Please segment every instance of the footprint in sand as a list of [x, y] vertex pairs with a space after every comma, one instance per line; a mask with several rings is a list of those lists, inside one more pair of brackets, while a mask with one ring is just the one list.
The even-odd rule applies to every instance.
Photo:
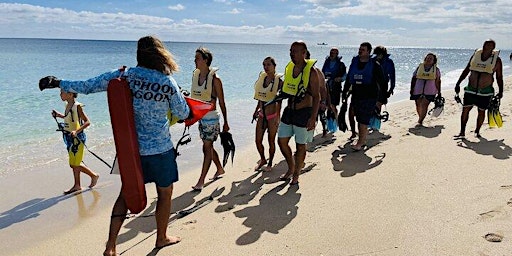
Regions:
[[182, 229], [189, 230], [194, 229], [195, 227], [194, 223], [195, 225], [197, 222], [197, 220], [191, 220], [189, 221], [188, 221], [182, 224], [183, 228], [182, 226]]
[[186, 222], [182, 225], [188, 225], [197, 223], [197, 220], [191, 220]]
[[479, 215], [482, 220], [485, 220], [493, 218], [500, 215], [505, 215], [505, 213], [499, 209], [495, 209], [487, 212], [481, 213]]
[[492, 242], [501, 242], [503, 239], [504, 238], [502, 234], [498, 233], [489, 233], [484, 236], [484, 237], [487, 241]]

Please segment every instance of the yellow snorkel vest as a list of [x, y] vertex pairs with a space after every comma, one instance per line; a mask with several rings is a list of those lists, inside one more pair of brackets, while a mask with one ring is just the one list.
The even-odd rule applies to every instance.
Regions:
[[476, 50], [471, 59], [469, 69], [473, 71], [489, 73], [489, 74], [493, 74], [494, 72], [494, 68], [499, 55], [500, 50], [493, 50], [491, 56], [485, 61], [483, 61], [481, 57], [483, 50], [484, 49], [479, 49], [477, 50]]
[[295, 96], [299, 94], [302, 90], [305, 92], [309, 83], [309, 80], [311, 68], [316, 62], [316, 59], [308, 59], [304, 68], [300, 74], [295, 78], [293, 76], [293, 70], [295, 65], [291, 60], [287, 65], [285, 69], [285, 75], [282, 91], [287, 94]]
[[211, 99], [213, 84], [213, 79], [214, 75], [218, 69], [219, 68], [210, 68], [209, 71], [206, 81], [206, 85], [199, 85], [199, 79], [200, 71], [199, 69], [195, 69], [193, 73], [191, 91], [191, 98], [202, 100], [210, 103]]
[[64, 113], [66, 114], [64, 118], [63, 117], [64, 123], [64, 130], [70, 132], [75, 131], [81, 127], [77, 108], [79, 106], [77, 105], [84, 106], [83, 104], [76, 101], [75, 102], [68, 113]]
[[279, 80], [282, 75], [280, 74], [275, 74], [275, 76], [273, 82], [266, 87], [264, 87], [264, 81], [267, 76], [266, 72], [262, 71], [259, 76], [259, 77], [254, 86], [254, 99], [259, 100], [265, 102], [267, 102], [273, 99], [274, 99], [277, 94], [279, 87]]
[[416, 77], [417, 79], [430, 80], [434, 80], [436, 79], [437, 65], [435, 64], [431, 67], [429, 71], [425, 71], [425, 68], [424, 63], [421, 63], [418, 67], [416, 73]]

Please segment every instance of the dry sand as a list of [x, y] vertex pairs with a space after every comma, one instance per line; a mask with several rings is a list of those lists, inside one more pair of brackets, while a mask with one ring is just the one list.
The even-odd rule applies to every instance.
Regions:
[[[405, 101], [389, 105], [390, 120], [382, 125], [381, 131], [370, 134], [367, 151], [352, 152], [347, 133], [338, 132], [323, 139], [318, 135], [310, 146], [299, 187], [288, 185], [277, 178], [286, 171], [286, 164], [278, 150], [273, 172], [259, 173], [252, 171], [258, 159], [254, 145], [239, 145], [234, 164], [228, 164], [224, 177], [207, 185], [200, 193], [189, 191], [199, 175], [200, 170], [183, 174], [175, 187], [172, 213], [169, 225], [169, 234], [183, 237], [182, 243], [158, 251], [153, 249], [155, 240], [155, 225], [154, 221], [155, 197], [154, 184], [147, 185], [148, 197], [148, 208], [140, 214], [127, 219], [119, 237], [118, 252], [124, 255], [512, 255], [512, 134], [511, 116], [512, 110], [511, 79], [507, 78], [501, 110], [505, 122], [502, 128], [489, 129], [486, 123], [481, 130], [482, 138], [476, 138], [469, 132], [475, 128], [476, 110], [471, 110], [466, 140], [453, 140], [452, 136], [458, 134], [461, 107], [454, 102], [452, 90], [443, 93], [446, 99], [445, 112], [438, 118], [427, 117], [424, 128], [414, 128], [416, 117], [413, 101]], [[71, 174], [64, 163], [54, 162], [45, 170], [35, 170], [29, 175], [0, 180], [0, 227], [1, 255], [101, 255], [107, 236], [110, 211], [120, 186], [119, 176], [109, 175], [100, 162], [92, 166], [102, 174], [98, 187], [73, 196], [61, 196], [61, 192], [71, 184]], [[180, 219], [176, 212], [198, 205], [206, 201], [203, 207]], [[484, 237], [493, 232], [496, 238], [503, 237], [501, 242], [489, 242]], [[83, 187], [90, 181], [83, 178]]]

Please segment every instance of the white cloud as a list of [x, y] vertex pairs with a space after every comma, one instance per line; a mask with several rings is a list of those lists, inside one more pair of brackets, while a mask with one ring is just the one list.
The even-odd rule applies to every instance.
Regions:
[[333, 8], [333, 1], [309, 0], [301, 0], [315, 4], [315, 8], [307, 11], [310, 14], [322, 15], [330, 17], [353, 16], [385, 16], [397, 20], [401, 20], [411, 22], [425, 22], [445, 24], [446, 22], [453, 23], [471, 22], [476, 20], [502, 23], [510, 22], [509, 16], [512, 11], [512, 5], [509, 4], [509, 0], [495, 0], [490, 2], [486, 1], [475, 0], [455, 1], [433, 0], [426, 2], [406, 0], [382, 0], [378, 1], [370, 0], [360, 0], [357, 5], [347, 5], [348, 2], [342, 3], [340, 7]]
[[288, 15], [287, 14], [286, 19], [295, 20], [299, 20], [304, 18], [304, 16], [302, 15]]
[[93, 25], [102, 24], [109, 24], [113, 27], [117, 26], [121, 24], [128, 25], [132, 25], [136, 23], [142, 24], [153, 25], [151, 26], [173, 23], [172, 19], [160, 17], [144, 15], [124, 13], [97, 13], [85, 11], [78, 12], [57, 8], [49, 8], [24, 4], [10, 4], [0, 3], [0, 24], [5, 25], [21, 23], [30, 23], [34, 22], [39, 23], [55, 23], [63, 25], [68, 23], [73, 24]]
[[[512, 13], [511, 7], [502, 0], [493, 0], [501, 6], [490, 13], [488, 9], [478, 8], [483, 2], [473, 1], [456, 2], [448, 4], [440, 0], [433, 0], [430, 5], [408, 0], [381, 0], [377, 2], [366, 0], [360, 0], [357, 6], [340, 6], [328, 9], [326, 4], [334, 4], [334, 1], [318, 1], [308, 0], [306, 8], [302, 6], [295, 10], [281, 13], [277, 22], [267, 22], [268, 17], [276, 17], [267, 12], [265, 17], [259, 13], [252, 13], [249, 8], [241, 24], [239, 16], [226, 15], [224, 10], [212, 10], [214, 15], [223, 15], [224, 23], [234, 25], [219, 25], [212, 22], [207, 23], [192, 15], [185, 15], [191, 18], [175, 21], [170, 18], [122, 12], [114, 13], [105, 13], [54, 8], [23, 4], [0, 3], [0, 37], [29, 37], [126, 40], [137, 40], [141, 35], [155, 34], [178, 41], [197, 41], [266, 43], [270, 41], [276, 43], [287, 43], [298, 38], [315, 42], [320, 41], [330, 43], [334, 42], [351, 45], [357, 45], [364, 40], [386, 45], [455, 47], [474, 47], [474, 43], [490, 37], [496, 40], [500, 48], [512, 48], [509, 34], [512, 28], [508, 13]], [[235, 14], [246, 13], [245, 9], [233, 8], [229, 13]], [[368, 19], [373, 19], [373, 23], [364, 23]], [[308, 23], [302, 23], [307, 16]], [[322, 15], [314, 14], [322, 11]]]
[[242, 0], [214, 0], [214, 2], [221, 3], [228, 5], [237, 4], [241, 4], [246, 3]]
[[168, 6], [168, 9], [176, 11], [181, 11], [185, 9], [185, 6], [181, 5], [182, 4], [178, 4], [173, 6]]
[[350, 0], [299, 0], [302, 2], [310, 3], [315, 5], [316, 6], [325, 6], [329, 7], [336, 6], [345, 6], [350, 4]]
[[232, 9], [232, 10], [227, 13], [234, 14], [240, 14], [241, 13], [241, 9], [235, 8]]

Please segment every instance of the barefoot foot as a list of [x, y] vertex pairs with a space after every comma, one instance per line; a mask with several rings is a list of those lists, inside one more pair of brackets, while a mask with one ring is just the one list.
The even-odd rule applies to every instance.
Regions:
[[178, 243], [182, 240], [181, 239], [180, 237], [176, 237], [172, 236], [173, 237], [168, 237], [164, 240], [162, 241], [157, 241], [156, 245], [155, 243], [155, 248], [159, 250], [165, 247], [173, 245]]
[[204, 185], [195, 185], [197, 186], [193, 186], [191, 187], [193, 191], [200, 192], [202, 190], [203, 186]]
[[266, 164], [267, 164], [267, 163], [266, 159], [260, 159], [257, 164], [257, 166], [253, 169], [256, 171], [261, 171], [263, 166]]
[[284, 175], [280, 176], [279, 180], [282, 181], [288, 181], [292, 175], [293, 173], [289, 171], [287, 171]]
[[91, 182], [89, 186], [89, 188], [92, 188], [96, 185], [99, 178], [99, 174], [97, 174], [91, 178]]
[[217, 170], [217, 171], [213, 177], [209, 179], [212, 180], [216, 180], [222, 177], [223, 173], [224, 175], [225, 173], [224, 169], [219, 169], [221, 170]]

